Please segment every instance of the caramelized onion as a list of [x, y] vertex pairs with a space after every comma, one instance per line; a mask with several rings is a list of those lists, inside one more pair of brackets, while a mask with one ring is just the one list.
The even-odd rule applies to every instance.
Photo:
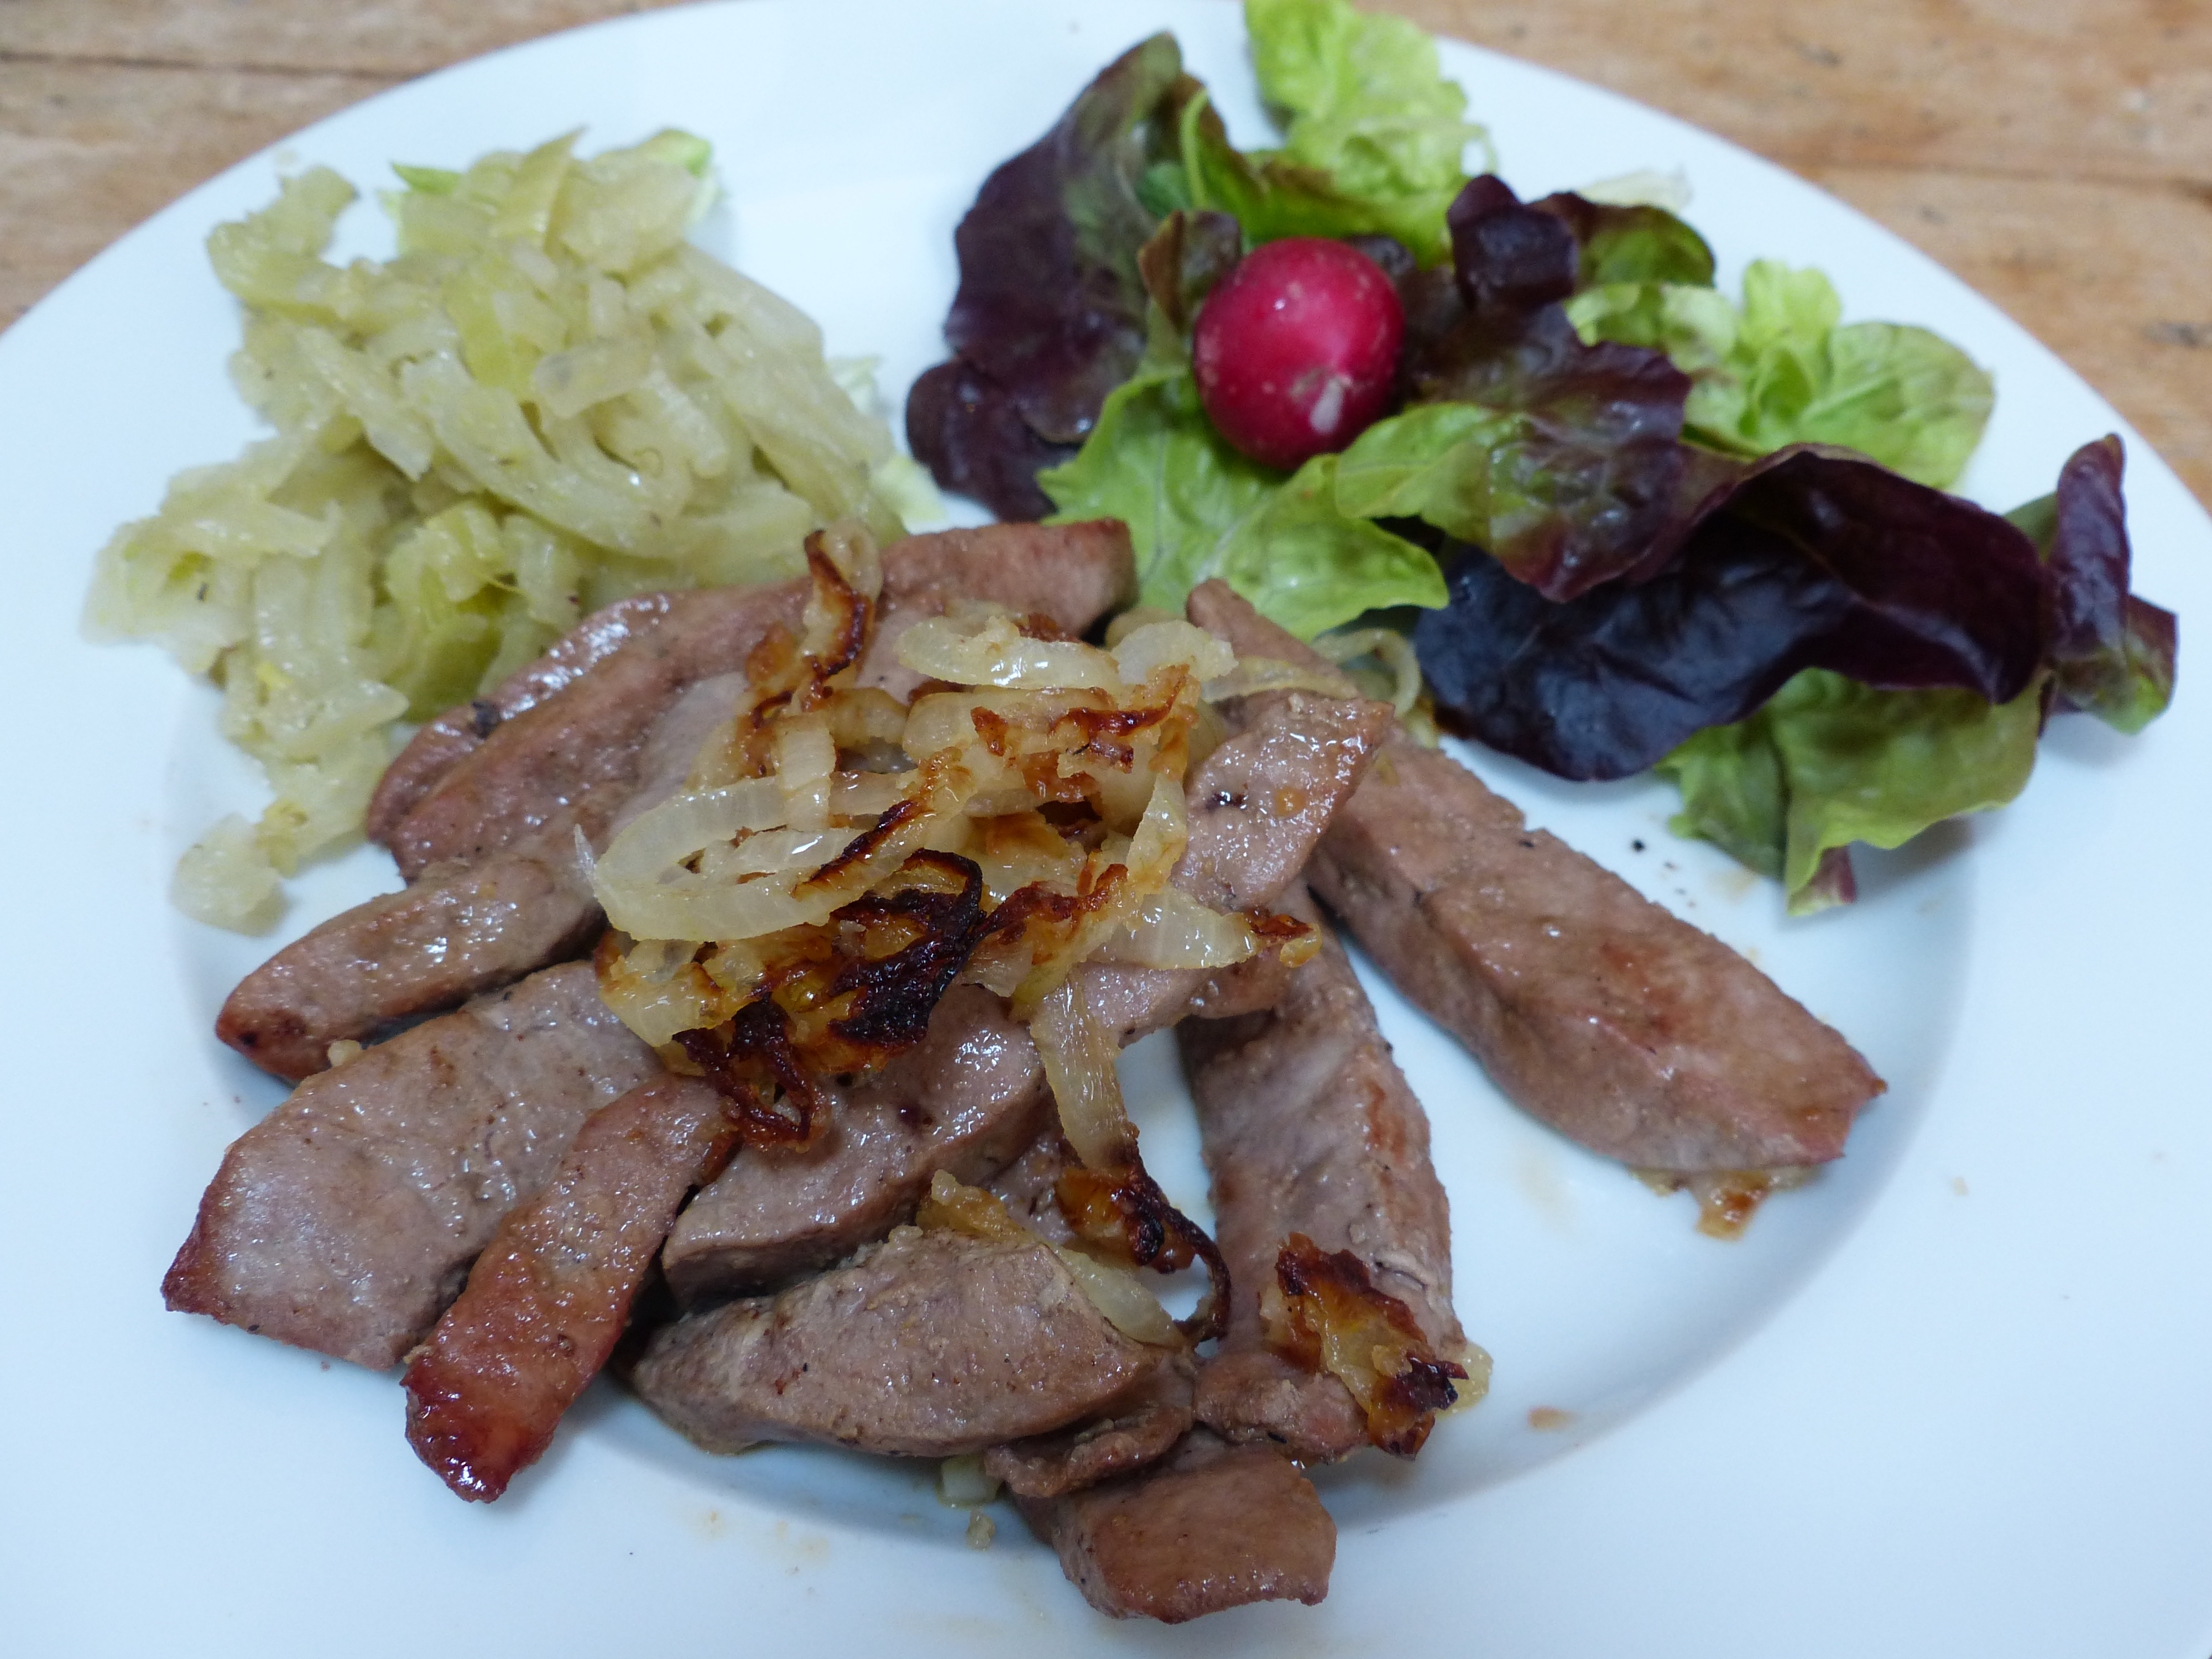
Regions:
[[[827, 1103], [809, 1074], [865, 1071], [921, 1039], [939, 997], [960, 976], [1001, 994], [1030, 1024], [1086, 1179], [1061, 1200], [1091, 1246], [1071, 1267], [1117, 1325], [1159, 1340], [1167, 1316], [1127, 1270], [1206, 1261], [1214, 1283], [1199, 1327], [1210, 1332], [1225, 1305], [1225, 1272], [1210, 1239], [1168, 1205], [1143, 1169], [1115, 1070], [1119, 1043], [1086, 1006], [1073, 970], [1094, 956], [1163, 968], [1221, 969], [1290, 943], [1255, 919], [1210, 911], [1171, 885], [1189, 838], [1183, 787], [1206, 681], [1237, 678], [1236, 657], [1219, 640], [1180, 619], [1158, 618], [1120, 630], [1111, 650], [1067, 640], [1048, 623], [969, 604], [913, 625], [899, 639], [899, 660], [939, 686], [905, 708], [850, 683], [866, 647], [881, 572], [864, 537], [809, 545], [813, 586], [801, 636], [764, 640], [748, 665], [748, 700], [695, 760], [689, 788], [628, 825], [586, 870], [614, 928], [598, 958], [604, 998], [672, 1064], [706, 1075], [729, 1097], [750, 1139], [805, 1141], [818, 1133]], [[908, 770], [854, 769], [856, 754], [878, 766], [895, 744]]]
[[[1370, 1442], [1393, 1455], [1411, 1458], [1420, 1449], [1438, 1413], [1455, 1404], [1455, 1382], [1469, 1382], [1469, 1366], [1436, 1354], [1406, 1304], [1376, 1287], [1366, 1263], [1349, 1250], [1324, 1254], [1307, 1235], [1293, 1232], [1279, 1252], [1275, 1276], [1261, 1291], [1261, 1316], [1270, 1343], [1304, 1366], [1336, 1376], [1364, 1411]], [[1487, 1356], [1471, 1349], [1482, 1375], [1471, 1393], [1487, 1388]]]

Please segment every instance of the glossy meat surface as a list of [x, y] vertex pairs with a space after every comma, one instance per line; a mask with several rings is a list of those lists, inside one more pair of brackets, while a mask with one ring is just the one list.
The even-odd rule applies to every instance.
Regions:
[[828, 1127], [813, 1146], [800, 1151], [763, 1150], [737, 1159], [683, 1212], [663, 1255], [671, 1286], [685, 1303], [772, 1288], [831, 1263], [911, 1217], [938, 1169], [970, 1183], [986, 1179], [1025, 1146], [1052, 1108], [1041, 1061], [1025, 1028], [1009, 1016], [1003, 1000], [979, 986], [956, 986], [935, 1009], [925, 1042], [875, 1075], [847, 1088], [828, 1085], [837, 1102]]
[[310, 1079], [229, 1148], [162, 1286], [170, 1309], [198, 1313], [377, 1370], [392, 1365], [429, 1330], [508, 1210], [541, 1188], [591, 1113], [659, 1072], [656, 1058], [601, 1004], [589, 963], [552, 969], [396, 1037]]
[[939, 1457], [969, 1453], [1087, 1419], [1148, 1381], [1176, 1352], [1135, 1342], [1110, 1326], [1042, 1241], [987, 1242], [954, 1232], [901, 1229], [854, 1261], [769, 1297], [740, 1300], [681, 1320], [654, 1335], [633, 1377], [638, 1393], [672, 1425], [707, 1449], [729, 1453], [763, 1441], [812, 1441], [890, 1454]]
[[1284, 1454], [1263, 1445], [1231, 1445], [1200, 1429], [1188, 1437], [1170, 1460], [1135, 1474], [1059, 1497], [1020, 1499], [1021, 1510], [1036, 1534], [1054, 1549], [1067, 1576], [1096, 1609], [1116, 1618], [1142, 1617], [1173, 1624], [1263, 1600], [1293, 1600], [1312, 1606], [1325, 1598], [1334, 1557], [1336, 1528], [1312, 1486]]
[[1234, 1285], [1227, 1334], [1199, 1378], [1199, 1415], [1229, 1439], [1271, 1438], [1305, 1462], [1333, 1461], [1367, 1443], [1364, 1418], [1334, 1377], [1304, 1370], [1266, 1348], [1259, 1299], [1291, 1233], [1305, 1234], [1326, 1254], [1348, 1249], [1367, 1265], [1376, 1288], [1407, 1304], [1432, 1347], [1449, 1356], [1464, 1340], [1451, 1301], [1449, 1202], [1430, 1159], [1428, 1119], [1395, 1063], [1345, 952], [1302, 891], [1283, 906], [1323, 932], [1322, 952], [1297, 974], [1274, 1011], [1224, 1021], [1186, 1021], [1176, 1031], [1197, 1109], [1216, 1217], [1216, 1233]]
[[1270, 691], [1235, 700], [1224, 710], [1233, 735], [1191, 771], [1185, 788], [1190, 839], [1175, 875], [1176, 885], [1211, 908], [1241, 911], [1267, 904], [1297, 877], [1317, 838], [1367, 771], [1370, 757], [1390, 736], [1395, 723], [1389, 704], [1331, 697], [1304, 691]]
[[641, 1085], [595, 1112], [585, 1123], [544, 1189], [510, 1212], [405, 1374], [410, 1443], [459, 1496], [486, 1501], [500, 1497], [514, 1474], [543, 1455], [562, 1415], [605, 1364], [625, 1326], [632, 1303], [687, 1191], [720, 1167], [734, 1140], [719, 1094], [697, 1079], [665, 1077]]
[[603, 922], [578, 864], [572, 836], [550, 830], [467, 866], [433, 872], [400, 892], [380, 896], [329, 920], [281, 951], [242, 981], [224, 1004], [215, 1027], [219, 1038], [269, 1072], [294, 1082], [326, 1068], [331, 1043], [342, 1040], [374, 1041], [400, 1020], [450, 1007], [586, 948]]
[[[1647, 901], [1620, 878], [1540, 830], [1448, 756], [1399, 737], [1388, 745], [1328, 831], [1308, 869], [1308, 881], [1405, 995], [1460, 1038], [1516, 1103], [1582, 1145], [1638, 1167], [1674, 1171], [1755, 1169], [1820, 1163], [1839, 1156], [1856, 1113], [1884, 1086], [1854, 1049], [1734, 951]], [[1243, 652], [1318, 660], [1218, 582], [1194, 592], [1191, 614]]]

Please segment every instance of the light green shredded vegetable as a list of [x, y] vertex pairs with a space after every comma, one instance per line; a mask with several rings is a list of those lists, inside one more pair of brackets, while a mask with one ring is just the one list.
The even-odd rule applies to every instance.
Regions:
[[926, 498], [880, 419], [860, 408], [823, 358], [819, 331], [801, 313], [684, 240], [710, 191], [705, 141], [667, 131], [634, 147], [578, 159], [573, 133], [526, 153], [489, 154], [462, 172], [404, 166], [384, 203], [398, 229], [396, 258], [336, 265], [324, 257], [353, 186], [319, 167], [289, 180], [272, 205], [210, 236], [215, 272], [244, 307], [244, 341], [231, 366], [238, 389], [275, 430], [234, 460], [179, 475], [157, 515], [123, 527], [100, 556], [85, 619], [94, 638], [153, 638], [223, 689], [222, 732], [263, 763], [276, 797], [256, 824], [226, 817], [181, 860], [172, 897], [199, 920], [247, 930], [270, 923], [300, 862], [354, 838], [402, 721], [423, 720], [490, 688], [592, 609], [638, 591], [780, 578], [803, 568], [802, 538], [832, 519], [857, 515], [883, 540]]

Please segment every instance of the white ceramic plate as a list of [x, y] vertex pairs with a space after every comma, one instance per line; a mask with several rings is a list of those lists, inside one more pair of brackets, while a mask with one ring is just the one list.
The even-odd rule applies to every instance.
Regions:
[[[175, 468], [228, 456], [252, 429], [222, 377], [236, 323], [199, 250], [207, 228], [266, 200], [280, 167], [325, 161], [373, 190], [393, 158], [445, 164], [586, 124], [588, 149], [677, 124], [712, 138], [728, 196], [702, 239], [817, 315], [836, 353], [878, 355], [894, 394], [939, 355], [955, 221], [988, 167], [1039, 134], [1098, 66], [1152, 28], [1171, 26], [1249, 143], [1261, 133], [1237, 13], [1224, 4], [1056, 0], [767, 2], [656, 13], [501, 53], [380, 96], [205, 185], [107, 252], [0, 340], [0, 454], [15, 620], [0, 678], [14, 720], [4, 869], [22, 925], [6, 970], [7, 1140], [0, 1176], [9, 1363], [0, 1374], [0, 1604], [27, 1653], [301, 1653], [848, 1650], [877, 1639], [917, 1655], [1106, 1650], [1615, 1656], [2076, 1654], [2200, 1659], [2212, 1648], [2211, 1122], [2197, 1030], [2208, 988], [2206, 713], [2190, 676], [2170, 716], [2139, 742], [2063, 721], [2020, 804], [1863, 868], [1857, 911], [1785, 925], [1775, 892], [1663, 831], [1668, 796], [1651, 785], [1570, 788], [1492, 759], [1477, 764], [1545, 823], [1743, 949], [1861, 1045], [1892, 1082], [1839, 1167], [1770, 1206], [1740, 1244], [1699, 1237], [1686, 1199], [1662, 1200], [1514, 1114], [1453, 1045], [1378, 985], [1385, 1024], [1429, 1109], [1452, 1199], [1462, 1316], [1498, 1358], [1492, 1398], [1441, 1429], [1415, 1469], [1368, 1460], [1322, 1476], [1342, 1541], [1326, 1606], [1245, 1609], [1177, 1632], [1097, 1619], [1006, 1510], [995, 1548], [975, 1553], [921, 1471], [807, 1450], [706, 1458], [605, 1386], [586, 1399], [547, 1460], [491, 1509], [460, 1505], [407, 1452], [394, 1382], [161, 1309], [158, 1280], [222, 1151], [279, 1093], [208, 1035], [221, 995], [268, 948], [181, 922], [162, 900], [173, 858], [216, 813], [255, 801], [252, 775], [212, 738], [212, 699], [149, 649], [89, 648], [75, 627], [91, 556], [118, 521], [150, 511]], [[1855, 313], [1928, 323], [1996, 368], [1999, 411], [1966, 489], [1998, 507], [2043, 492], [2073, 447], [2122, 423], [2051, 355], [1927, 258], [1781, 171], [1672, 120], [1546, 71], [1449, 46], [1445, 50], [1524, 196], [1647, 167], [1682, 169], [1729, 282], [1759, 253], [1824, 266]], [[2212, 613], [2212, 523], [2138, 441], [2129, 481], [2140, 589], [2194, 621]], [[1150, 1044], [1127, 1062], [1152, 1158], [1174, 1196], [1203, 1214], [1203, 1184], [1169, 1048]], [[395, 878], [367, 852], [303, 883], [290, 933]], [[373, 208], [346, 227], [347, 252], [381, 249]]]

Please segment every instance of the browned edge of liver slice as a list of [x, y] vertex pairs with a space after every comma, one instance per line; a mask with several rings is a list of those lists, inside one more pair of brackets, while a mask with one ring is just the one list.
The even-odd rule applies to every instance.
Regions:
[[636, 594], [609, 605], [584, 618], [537, 659], [507, 677], [492, 691], [438, 716], [420, 727], [381, 777], [367, 809], [364, 829], [368, 839], [382, 843], [410, 810], [501, 723], [550, 697], [667, 613], [670, 594], [658, 592]]
[[428, 1332], [508, 1209], [540, 1188], [589, 1114], [659, 1072], [654, 1055], [603, 1006], [590, 963], [555, 968], [407, 1032], [307, 1081], [229, 1148], [162, 1286], [167, 1304], [378, 1370], [392, 1365]]
[[1449, 1201], [1430, 1158], [1427, 1115], [1400, 1071], [1344, 951], [1302, 890], [1282, 906], [1322, 932], [1322, 953], [1297, 974], [1273, 1011], [1224, 1021], [1187, 1020], [1177, 1030], [1212, 1183], [1217, 1234], [1233, 1285], [1228, 1333], [1198, 1379], [1199, 1416], [1229, 1439], [1271, 1438], [1304, 1462], [1334, 1461], [1367, 1443], [1366, 1422], [1348, 1392], [1333, 1377], [1304, 1370], [1266, 1347], [1259, 1299], [1290, 1234], [1304, 1233], [1326, 1254], [1347, 1249], [1366, 1264], [1376, 1288], [1406, 1304], [1434, 1350], [1452, 1358], [1465, 1342], [1451, 1300]]
[[698, 1079], [665, 1077], [630, 1091], [587, 1119], [542, 1191], [507, 1213], [460, 1293], [407, 1366], [408, 1438], [420, 1457], [463, 1498], [488, 1501], [500, 1497], [515, 1474], [544, 1454], [562, 1415], [605, 1363], [625, 1326], [632, 1303], [687, 1191], [720, 1170], [735, 1139], [718, 1093]]
[[1043, 1240], [987, 1241], [954, 1232], [901, 1228], [848, 1263], [770, 1297], [738, 1301], [684, 1318], [654, 1334], [631, 1378], [639, 1395], [668, 1423], [708, 1450], [727, 1452], [769, 1440], [835, 1443], [880, 1453], [938, 1457], [966, 1454], [1089, 1419], [1140, 1388], [1179, 1351], [1139, 1343], [1109, 1325]]
[[1137, 1474], [1059, 1497], [1018, 1500], [1022, 1512], [1037, 1534], [1055, 1550], [1066, 1575], [1097, 1610], [1117, 1618], [1143, 1617], [1173, 1624], [1263, 1600], [1292, 1600], [1313, 1606], [1325, 1598], [1335, 1553], [1335, 1526], [1309, 1480], [1279, 1451], [1263, 1445], [1230, 1445], [1200, 1429], [1188, 1436], [1169, 1460]]
[[[1884, 1086], [1856, 1051], [1734, 951], [1640, 896], [1629, 884], [1545, 832], [1526, 829], [1522, 815], [1448, 756], [1401, 738], [1389, 744], [1329, 829], [1307, 871], [1310, 884], [1407, 998], [1456, 1035], [1516, 1103], [1582, 1145], [1637, 1167], [1680, 1172], [1747, 1170], [1822, 1163], [1840, 1155], [1856, 1111]], [[1242, 651], [1312, 662], [1320, 660], [1217, 582], [1193, 592], [1192, 616]]]

